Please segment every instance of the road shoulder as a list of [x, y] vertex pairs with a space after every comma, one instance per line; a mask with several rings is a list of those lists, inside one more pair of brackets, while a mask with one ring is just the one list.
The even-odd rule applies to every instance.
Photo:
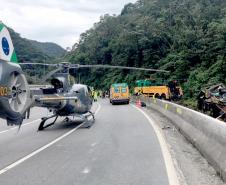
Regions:
[[150, 108], [142, 108], [155, 122], [162, 131], [166, 140], [172, 157], [175, 162], [181, 184], [194, 185], [225, 185], [226, 183], [222, 181], [213, 168], [192, 144], [187, 141], [186, 139], [178, 130], [169, 119], [159, 112], [154, 110]]

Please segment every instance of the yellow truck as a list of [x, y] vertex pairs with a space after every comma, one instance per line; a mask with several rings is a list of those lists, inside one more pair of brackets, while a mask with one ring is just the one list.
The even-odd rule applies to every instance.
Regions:
[[170, 82], [166, 85], [153, 83], [149, 80], [140, 80], [136, 81], [136, 86], [134, 89], [134, 94], [137, 95], [141, 95], [141, 94], [149, 97], [153, 97], [161, 99], [170, 100], [174, 100], [179, 99], [181, 98], [183, 94], [182, 89], [175, 81]]
[[128, 84], [124, 83], [120, 83], [116, 84], [112, 84], [110, 88], [110, 104], [111, 102], [113, 106], [115, 104], [118, 103], [124, 103], [129, 104], [130, 98], [129, 89]]

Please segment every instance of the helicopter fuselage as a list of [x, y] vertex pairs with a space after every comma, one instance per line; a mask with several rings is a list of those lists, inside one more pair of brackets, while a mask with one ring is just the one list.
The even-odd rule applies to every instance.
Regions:
[[74, 84], [69, 90], [65, 91], [65, 90], [61, 88], [55, 89], [57, 88], [52, 88], [42, 89], [40, 90], [39, 95], [35, 95], [35, 106], [44, 107], [48, 108], [51, 111], [55, 114], [61, 116], [67, 116], [75, 114], [84, 114], [90, 111], [92, 104], [92, 99], [91, 92], [88, 87], [88, 86], [80, 84]]

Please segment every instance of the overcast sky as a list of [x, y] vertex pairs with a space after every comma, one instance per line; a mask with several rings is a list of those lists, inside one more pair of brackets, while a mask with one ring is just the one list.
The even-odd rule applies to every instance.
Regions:
[[93, 26], [93, 24], [99, 20], [100, 16], [109, 13], [110, 15], [115, 14], [119, 14], [124, 5], [130, 2], [134, 2], [137, 0], [68, 0], [0, 0], [0, 19], [8, 26], [12, 28], [17, 32], [21, 34], [21, 36], [30, 39], [46, 42], [54, 42], [60, 45], [65, 48], [68, 46], [71, 47], [74, 43], [78, 41], [80, 34]]

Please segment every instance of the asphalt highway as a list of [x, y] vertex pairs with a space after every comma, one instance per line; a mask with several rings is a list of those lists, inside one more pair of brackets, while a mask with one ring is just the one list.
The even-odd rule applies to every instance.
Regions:
[[168, 177], [169, 173], [169, 169], [165, 163], [164, 156], [157, 136], [148, 119], [138, 110], [130, 105], [116, 105], [112, 106], [107, 100], [101, 100], [94, 104], [93, 109], [96, 119], [95, 123], [90, 129], [80, 128], [79, 122], [73, 122], [65, 123], [62, 118], [54, 125], [40, 132], [36, 132], [41, 118], [49, 113], [45, 109], [35, 108], [31, 110], [31, 118], [25, 121], [19, 132], [17, 127], [7, 127], [4, 121], [0, 119], [0, 184], [5, 185], [64, 185], [161, 185], [167, 185], [171, 182]]

